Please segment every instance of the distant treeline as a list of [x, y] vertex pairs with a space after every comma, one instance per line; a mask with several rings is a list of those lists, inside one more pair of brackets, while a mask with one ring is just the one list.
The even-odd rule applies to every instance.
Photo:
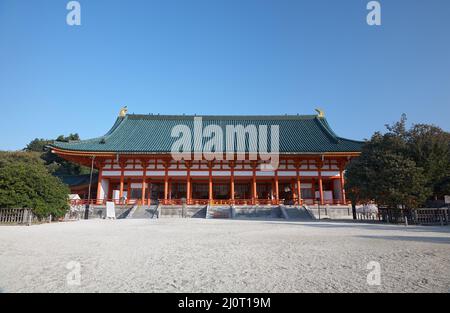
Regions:
[[[54, 142], [56, 140], [42, 139], [36, 138], [29, 143], [24, 149], [24, 151], [31, 152], [35, 152], [40, 154], [40, 157], [44, 162], [45, 165], [51, 174], [58, 176], [71, 175], [78, 175], [87, 174], [91, 171], [89, 168], [73, 163], [62, 158], [57, 155], [52, 153], [46, 146]], [[68, 136], [64, 136], [62, 135], [57, 138], [56, 141], [62, 141], [66, 142], [71, 141], [80, 140], [79, 134], [75, 133]]]

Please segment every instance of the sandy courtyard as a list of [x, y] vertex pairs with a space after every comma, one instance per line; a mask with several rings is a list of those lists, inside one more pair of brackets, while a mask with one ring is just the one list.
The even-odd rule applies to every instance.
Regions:
[[[161, 219], [157, 220], [96, 220], [38, 225], [30, 227], [20, 226], [0, 226], [0, 291], [5, 292], [356, 292], [450, 292], [450, 227], [426, 227], [358, 224], [331, 222], [298, 222], [186, 219]], [[367, 285], [367, 264], [372, 261], [380, 262], [381, 270], [381, 286], [371, 286]], [[76, 277], [81, 278], [78, 286]]]

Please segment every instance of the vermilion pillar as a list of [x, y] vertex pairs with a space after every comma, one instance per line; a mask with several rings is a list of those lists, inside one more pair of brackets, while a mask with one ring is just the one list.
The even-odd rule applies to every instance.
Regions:
[[234, 183], [234, 165], [231, 165], [231, 170], [230, 185], [231, 201], [233, 205], [235, 198], [234, 186], [235, 188]]
[[143, 162], [142, 161], [143, 170], [142, 187], [141, 200], [141, 204], [144, 205], [145, 203], [145, 197], [146, 181], [147, 163]]
[[341, 198], [342, 204], [346, 204], [345, 186], [345, 180], [343, 172], [343, 167], [344, 166], [340, 165], [340, 180]]
[[191, 199], [191, 185], [190, 170], [190, 166], [191, 165], [187, 164], [187, 173], [186, 190], [186, 199], [188, 204], [190, 203]]
[[172, 183], [173, 183], [172, 179], [168, 179], [168, 199], [171, 200], [172, 198]]
[[119, 195], [119, 199], [122, 199], [123, 198], [124, 184], [124, 168], [121, 164], [121, 173], [120, 180]]
[[278, 177], [278, 173], [279, 172], [275, 171], [275, 198], [277, 205], [279, 202], [279, 186]]
[[321, 172], [321, 166], [319, 166], [318, 169], [318, 173], [319, 187], [320, 203], [322, 206], [324, 203], [324, 199], [323, 188], [323, 184]]
[[210, 163], [209, 170], [209, 197], [210, 203], [213, 199], [213, 189], [212, 172], [212, 166]]
[[256, 168], [254, 165], [253, 169], [252, 178], [252, 203], [255, 205], [258, 197], [257, 192], [256, 175]]
[[164, 187], [164, 202], [167, 203], [168, 197], [168, 167], [166, 163], [165, 165], [165, 170]]
[[301, 185], [300, 172], [298, 168], [297, 170], [297, 182], [296, 180], [297, 186], [297, 196], [298, 204], [301, 205], [302, 205], [301, 187]]
[[[97, 204], [101, 204], [104, 199], [102, 199], [101, 200], [102, 192], [102, 174], [103, 170], [101, 165], [99, 165], [98, 185], [97, 186], [97, 198], [96, 200]], [[104, 191], [103, 194], [104, 195]], [[102, 197], [104, 198], [104, 196]]]

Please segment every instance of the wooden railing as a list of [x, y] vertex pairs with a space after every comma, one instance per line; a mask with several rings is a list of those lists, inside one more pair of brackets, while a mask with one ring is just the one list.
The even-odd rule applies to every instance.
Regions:
[[82, 200], [70, 200], [69, 203], [71, 205], [106, 205], [107, 202], [113, 202], [117, 205], [137, 204], [152, 204], [150, 203], [154, 201], [152, 200], [147, 199], [142, 203], [142, 199], [128, 199], [124, 200], [112, 199], [93, 199], [89, 200], [85, 199], [80, 199]]
[[[238, 205], [271, 205], [288, 204], [303, 205], [301, 204], [313, 205], [322, 204], [317, 199], [303, 199], [299, 202], [298, 200], [286, 200], [282, 199], [278, 200], [274, 199], [253, 199], [215, 199], [211, 200], [207, 199], [191, 199], [187, 200], [179, 199], [163, 199], [155, 200], [145, 199], [143, 203], [141, 199], [128, 199], [124, 200], [112, 199], [93, 199], [89, 200], [85, 199], [77, 200], [70, 200], [70, 205], [106, 205], [106, 202], [113, 202], [117, 205], [137, 204], [140, 205], [153, 205], [159, 203], [165, 205], [181, 205], [184, 203], [188, 205], [205, 205], [209, 204], [224, 205], [229, 205], [233, 204]], [[351, 203], [348, 203], [343, 204], [341, 200], [326, 200], [323, 205], [347, 205]]]
[[255, 202], [255, 204], [260, 205], [276, 205], [280, 202], [275, 199], [256, 199]]
[[210, 202], [209, 201], [208, 199], [189, 199], [188, 201], [187, 199], [187, 204], [190, 205], [206, 205]]
[[47, 218], [39, 218], [33, 213], [31, 209], [23, 208], [2, 208], [0, 211], [0, 224], [25, 224], [30, 225], [35, 222], [42, 221], [51, 220], [51, 217]]
[[437, 209], [416, 209], [414, 215], [416, 224], [427, 225], [449, 225], [450, 212], [450, 208], [439, 208]]
[[253, 204], [252, 199], [235, 199], [234, 202], [235, 205], [251, 205]]
[[392, 223], [428, 225], [450, 225], [450, 208], [431, 208], [409, 209], [403, 209], [380, 207], [379, 212], [380, 219], [384, 222]]
[[[302, 199], [301, 202], [301, 204], [312, 205], [321, 205], [319, 204], [325, 205], [343, 205], [347, 206], [348, 205], [352, 203], [349, 201], [343, 202], [342, 200], [338, 199], [328, 200], [324, 200], [322, 204], [320, 200], [314, 199]], [[296, 204], [298, 204], [298, 200], [295, 200]]]

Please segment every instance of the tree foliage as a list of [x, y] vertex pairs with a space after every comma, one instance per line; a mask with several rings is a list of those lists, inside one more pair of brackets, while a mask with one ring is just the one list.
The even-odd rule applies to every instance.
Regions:
[[427, 181], [427, 186], [432, 189], [434, 196], [441, 197], [446, 194], [450, 194], [450, 133], [444, 131], [436, 126], [423, 124], [416, 124], [407, 133], [406, 139], [409, 157], [415, 161], [418, 167], [423, 168]]
[[[81, 165], [73, 163], [62, 158], [57, 155], [52, 153], [45, 147], [54, 142], [55, 140], [42, 139], [36, 138], [27, 145], [24, 150], [30, 152], [36, 152], [41, 154], [41, 157], [44, 161], [47, 168], [51, 173], [57, 176], [68, 175], [79, 175], [86, 174], [90, 173], [90, 169]], [[60, 135], [56, 140], [65, 142], [77, 140], [81, 140], [78, 134], [71, 134], [67, 136]]]
[[399, 122], [392, 125], [386, 125], [388, 131], [384, 134], [376, 132], [370, 140], [365, 143], [360, 157], [351, 161], [347, 168], [346, 175], [347, 181], [346, 188], [349, 196], [353, 202], [366, 202], [374, 200], [379, 204], [394, 207], [401, 206], [407, 208], [422, 206], [429, 199], [433, 197], [441, 197], [450, 191], [450, 134], [435, 126], [423, 124], [413, 125], [410, 129], [406, 129], [406, 117], [402, 116]]
[[63, 216], [68, 208], [68, 198], [69, 190], [60, 180], [49, 173], [40, 157], [38, 153], [26, 152], [0, 152], [0, 208], [31, 208], [36, 215], [43, 217], [51, 214], [56, 217]]

